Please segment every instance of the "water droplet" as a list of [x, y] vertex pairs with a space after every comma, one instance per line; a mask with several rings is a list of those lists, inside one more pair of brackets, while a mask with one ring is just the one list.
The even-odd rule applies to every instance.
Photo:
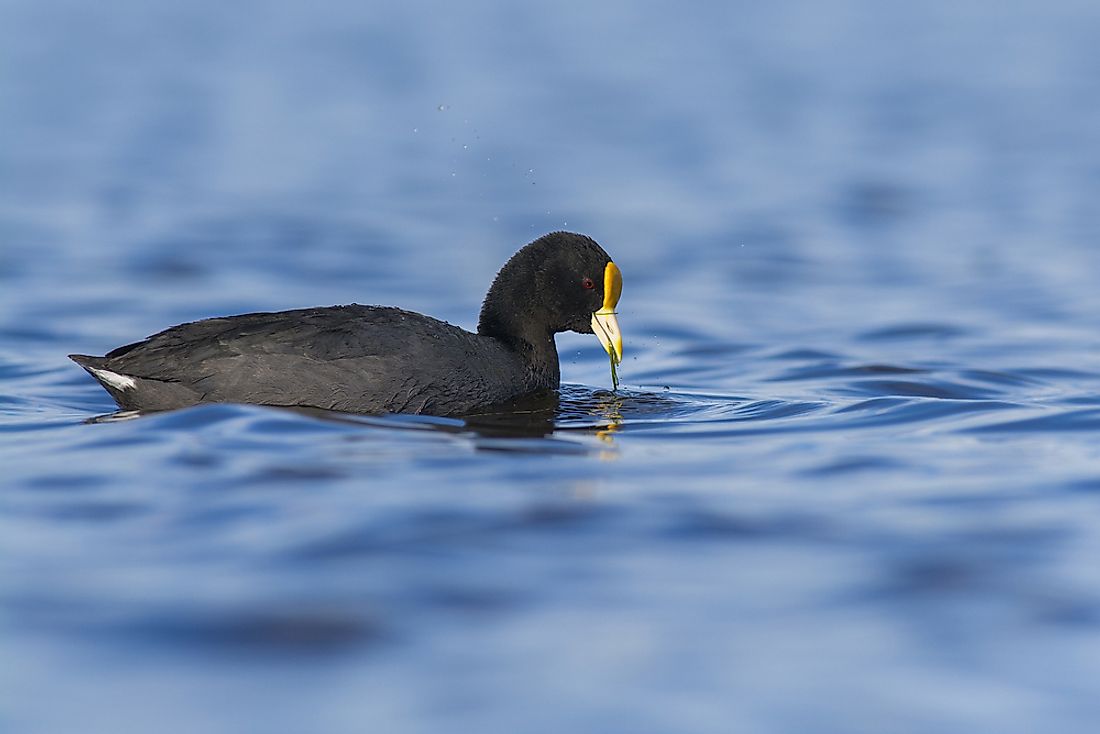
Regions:
[[465, 144], [462, 146], [463, 150], [468, 150], [469, 145]]
[[411, 130], [415, 133], [418, 133], [418, 128], [415, 127]]

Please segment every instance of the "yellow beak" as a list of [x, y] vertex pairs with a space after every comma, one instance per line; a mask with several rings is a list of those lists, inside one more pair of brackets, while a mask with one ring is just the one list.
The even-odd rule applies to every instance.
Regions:
[[593, 314], [591, 325], [597, 337], [604, 348], [617, 365], [622, 362], [622, 336], [617, 322], [615, 309], [621, 295], [622, 287], [621, 272], [613, 262], [609, 262], [605, 267], [604, 282], [604, 301], [601, 309]]

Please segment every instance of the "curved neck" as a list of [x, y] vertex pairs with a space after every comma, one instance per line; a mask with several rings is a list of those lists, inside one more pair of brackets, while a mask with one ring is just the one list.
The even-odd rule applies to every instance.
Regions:
[[522, 250], [499, 271], [482, 304], [477, 331], [479, 335], [497, 339], [522, 359], [537, 386], [557, 388], [560, 381], [559, 361], [554, 336], [553, 317], [545, 308], [532, 299], [531, 294], [538, 291], [533, 277], [523, 275], [537, 271], [527, 260], [532, 259], [530, 252]]
[[477, 331], [479, 335], [497, 339], [521, 358], [539, 386], [556, 388], [560, 381], [559, 359], [553, 332], [545, 320], [533, 318], [538, 315], [529, 310], [516, 312], [493, 297], [494, 293], [490, 291], [481, 312]]

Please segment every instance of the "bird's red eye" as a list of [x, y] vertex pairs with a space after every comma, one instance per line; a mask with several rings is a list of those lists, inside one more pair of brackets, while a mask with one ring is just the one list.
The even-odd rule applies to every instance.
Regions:
[[592, 289], [596, 286], [591, 278], [585, 277], [582, 281], [582, 286], [586, 289]]

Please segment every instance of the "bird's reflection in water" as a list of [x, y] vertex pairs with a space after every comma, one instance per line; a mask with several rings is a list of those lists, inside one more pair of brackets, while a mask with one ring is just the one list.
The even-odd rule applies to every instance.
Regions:
[[557, 432], [578, 432], [594, 435], [607, 444], [613, 443], [613, 434], [624, 421], [622, 413], [623, 398], [618, 392], [594, 391], [572, 387], [561, 391], [523, 399], [484, 413], [464, 418], [466, 427], [480, 436], [488, 438], [546, 438]]
[[[617, 395], [613, 393], [609, 394], [605, 393], [607, 397], [601, 398], [598, 404], [599, 415], [607, 421], [603, 428], [596, 431], [595, 436], [610, 449], [614, 446], [614, 433], [618, 431], [623, 422], [621, 411], [623, 400]], [[599, 458], [605, 461], [617, 459], [619, 454], [613, 450], [604, 450], [599, 453]]]
[[[602, 459], [617, 458], [612, 435], [623, 421], [622, 410], [623, 399], [617, 393], [567, 386], [560, 391], [522, 399], [480, 414], [465, 417], [465, 428], [475, 435], [475, 445], [478, 449], [527, 453], [595, 454]], [[599, 444], [578, 440], [580, 434], [599, 438]]]
[[[449, 434], [470, 439], [477, 450], [514, 453], [563, 454], [597, 454], [602, 458], [614, 458], [613, 435], [623, 422], [622, 408], [624, 401], [623, 394], [571, 386], [560, 391], [529, 396], [458, 419], [411, 415], [362, 416], [309, 409], [294, 409], [320, 419], [389, 429], [426, 430]], [[596, 436], [600, 442], [599, 446], [577, 440], [578, 434]]]
[[97, 415], [83, 420], [83, 424], [89, 424], [112, 423], [133, 420], [148, 414], [140, 411], [130, 410], [119, 410], [114, 412], [105, 414]]
[[478, 435], [490, 438], [536, 438], [545, 437], [553, 433], [556, 428], [556, 418], [560, 405], [560, 398], [556, 392], [550, 392], [526, 397], [501, 405], [492, 407], [483, 412], [465, 416], [462, 421], [466, 429]]
[[597, 415], [607, 421], [603, 428], [596, 432], [597, 437], [609, 444], [613, 442], [613, 434], [618, 431], [624, 420], [622, 414], [623, 398], [614, 393], [597, 393], [595, 397], [598, 397], [597, 410]]
[[[590, 389], [579, 386], [564, 386], [560, 391], [526, 397], [464, 418], [446, 418], [416, 415], [361, 415], [298, 407], [274, 407], [279, 411], [343, 425], [394, 430], [431, 431], [473, 438], [475, 448], [486, 450], [543, 453], [597, 453], [603, 458], [614, 458], [614, 436], [624, 423], [624, 405], [631, 401], [645, 400], [646, 395]], [[93, 423], [107, 423], [190, 412], [237, 411], [246, 412], [272, 410], [271, 407], [222, 405], [198, 406], [177, 411], [154, 412], [120, 411], [86, 420]], [[575, 440], [577, 434], [595, 436], [602, 445], [596, 446]], [[194, 416], [196, 428], [206, 423], [198, 416]]]

